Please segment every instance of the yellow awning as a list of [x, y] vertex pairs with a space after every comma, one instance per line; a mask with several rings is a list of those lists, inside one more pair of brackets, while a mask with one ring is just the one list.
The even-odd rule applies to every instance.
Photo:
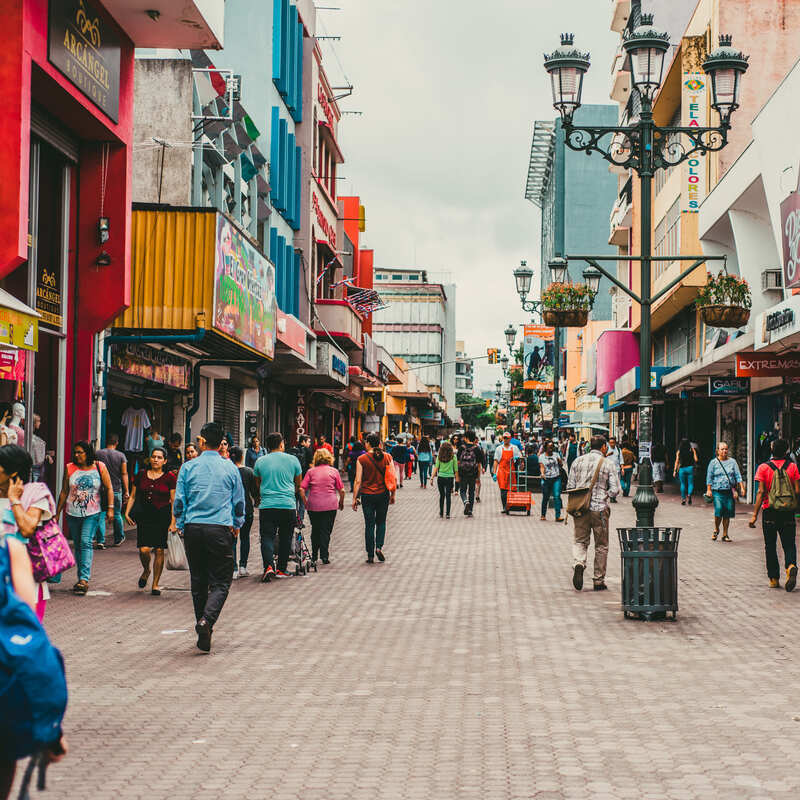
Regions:
[[0, 289], [0, 344], [11, 345], [18, 348], [33, 351], [38, 351], [38, 327], [40, 315], [37, 311], [23, 303], [7, 291]]

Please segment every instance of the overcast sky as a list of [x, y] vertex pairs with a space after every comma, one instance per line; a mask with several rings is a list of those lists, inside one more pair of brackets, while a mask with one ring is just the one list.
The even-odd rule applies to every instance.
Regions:
[[[608, 0], [397, 0], [318, 0], [319, 5], [341, 7], [340, 11], [319, 10], [319, 34], [342, 35], [341, 42], [324, 43], [325, 66], [334, 84], [346, 77], [355, 85], [353, 96], [340, 104], [343, 111], [361, 111], [363, 116], [344, 115], [340, 128], [340, 139], [346, 160], [340, 171], [339, 193], [360, 194], [368, 215], [365, 245], [375, 249], [375, 266], [417, 266], [450, 274], [457, 285], [457, 337], [465, 340], [469, 355], [485, 354], [487, 346], [505, 346], [503, 331], [509, 322], [525, 322], [514, 287], [512, 271], [522, 258], [538, 272], [539, 264], [539, 209], [523, 198], [534, 119], [554, 118], [548, 78], [542, 67], [543, 53], [557, 47], [561, 30], [574, 31], [577, 45], [591, 51], [592, 63], [584, 88], [584, 102], [609, 102], [610, 65], [619, 37], [609, 30], [612, 6]], [[493, 386], [501, 370], [476, 363], [476, 391]]]

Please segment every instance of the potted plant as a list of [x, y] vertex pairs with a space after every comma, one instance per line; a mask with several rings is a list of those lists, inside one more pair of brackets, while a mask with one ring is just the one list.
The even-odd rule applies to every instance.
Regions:
[[722, 272], [717, 275], [709, 275], [705, 286], [701, 288], [695, 303], [701, 314], [703, 321], [710, 326], [722, 328], [739, 328], [745, 326], [749, 320], [752, 301], [750, 289], [748, 283], [744, 279]]
[[544, 324], [555, 327], [582, 327], [587, 324], [589, 312], [595, 295], [586, 284], [560, 283], [552, 283], [542, 294], [541, 300]]

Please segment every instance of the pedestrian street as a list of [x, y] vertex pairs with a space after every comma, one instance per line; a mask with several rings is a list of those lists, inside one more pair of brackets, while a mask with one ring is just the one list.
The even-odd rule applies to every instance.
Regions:
[[333, 530], [330, 565], [311, 575], [262, 585], [256, 577], [236, 581], [215, 630], [211, 654], [197, 651], [187, 573], [166, 572], [160, 598], [136, 589], [140, 566], [133, 542], [97, 554], [90, 595], [73, 597], [66, 584], [56, 588], [47, 616], [48, 632], [64, 653], [71, 696], [64, 727], [70, 746], [69, 758], [49, 771], [50, 797], [145, 799], [260, 798], [319, 800], [395, 798], [780, 798], [794, 792], [793, 759], [800, 746], [800, 707], [792, 694], [800, 679], [795, 632], [800, 594], [767, 589], [760, 530], [749, 530], [741, 510], [731, 527], [732, 543], [712, 542], [707, 506], [681, 507], [675, 498], [662, 495], [656, 521], [684, 526], [679, 551], [680, 609], [676, 623], [625, 620], [619, 608], [619, 558], [614, 526], [634, 521], [629, 499], [613, 505], [608, 592], [574, 591], [571, 582], [571, 526], [519, 515], [500, 516], [497, 488], [484, 479], [483, 500], [469, 520], [455, 501], [453, 520], [439, 520], [436, 492], [419, 488], [415, 477], [408, 481], [390, 510], [384, 565], [364, 563], [362, 516], [346, 505]]

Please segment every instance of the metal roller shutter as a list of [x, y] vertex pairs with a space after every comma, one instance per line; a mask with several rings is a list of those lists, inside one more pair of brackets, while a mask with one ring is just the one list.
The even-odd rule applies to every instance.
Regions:
[[214, 420], [222, 425], [226, 433], [230, 433], [234, 440], [234, 444], [239, 445], [240, 425], [241, 391], [240, 387], [230, 381], [220, 380], [214, 380]]

